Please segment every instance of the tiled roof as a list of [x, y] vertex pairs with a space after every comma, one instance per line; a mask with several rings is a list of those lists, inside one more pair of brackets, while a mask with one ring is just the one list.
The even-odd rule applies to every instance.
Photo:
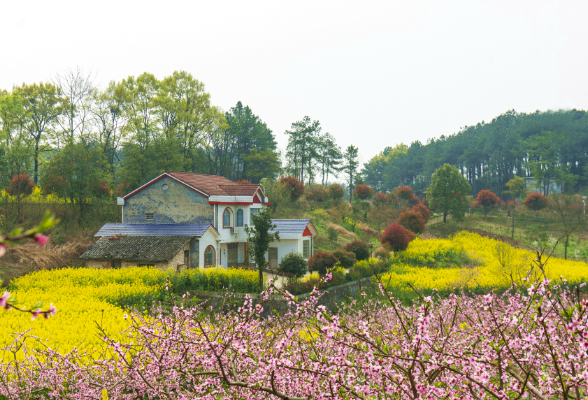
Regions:
[[229, 195], [226, 191], [222, 189], [222, 186], [237, 186], [236, 183], [222, 176], [198, 174], [178, 172], [168, 172], [168, 174], [204, 192], [209, 195]]
[[107, 260], [144, 261], [156, 262], [170, 260], [180, 252], [191, 238], [186, 236], [122, 236], [117, 239], [112, 239], [108, 237], [103, 237], [91, 245], [86, 252], [79, 257], [82, 259]]
[[106, 223], [94, 236], [113, 236], [119, 234], [131, 236], [180, 236], [201, 237], [211, 225], [209, 224], [133, 224], [111, 223]]
[[218, 187], [226, 193], [226, 195], [237, 196], [253, 196], [258, 189], [259, 189], [260, 185], [256, 184], [238, 184], [234, 185], [222, 185]]
[[310, 219], [272, 219], [272, 221], [277, 227], [273, 230], [270, 231], [270, 233], [278, 232], [282, 234], [302, 234], [307, 226], [310, 222]]

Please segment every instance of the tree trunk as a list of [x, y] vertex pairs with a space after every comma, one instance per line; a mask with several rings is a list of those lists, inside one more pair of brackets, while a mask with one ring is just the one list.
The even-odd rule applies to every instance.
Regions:
[[443, 215], [443, 222], [445, 225], [447, 217], [447, 212], [444, 212]]
[[259, 274], [259, 279], [260, 293], [263, 292], [264, 288], [263, 287], [263, 271], [261, 266], [258, 266]]

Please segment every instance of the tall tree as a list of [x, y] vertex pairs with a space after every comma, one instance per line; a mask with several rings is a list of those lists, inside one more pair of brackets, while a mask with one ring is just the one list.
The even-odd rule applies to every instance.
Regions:
[[58, 120], [61, 130], [66, 138], [65, 142], [72, 142], [76, 136], [81, 136], [89, 132], [91, 128], [91, 112], [93, 96], [97, 89], [93, 86], [93, 77], [91, 73], [86, 74], [79, 67], [74, 70], [69, 70], [64, 73], [56, 75], [53, 81], [54, 85], [59, 88], [60, 93], [63, 98], [63, 111]]
[[66, 101], [61, 95], [60, 89], [56, 86], [50, 83], [38, 83], [40, 84], [24, 85], [16, 89], [19, 93], [23, 101], [23, 105], [28, 116], [26, 128], [28, 134], [32, 140], [34, 148], [33, 152], [34, 164], [34, 182], [38, 185], [39, 177], [39, 165], [41, 152], [49, 150], [50, 140], [55, 131], [55, 126], [59, 118], [63, 112]]
[[288, 170], [297, 178], [304, 183], [305, 179], [305, 173], [308, 180], [308, 184], [312, 183], [314, 176], [314, 165], [318, 157], [317, 150], [317, 139], [320, 134], [321, 129], [319, 120], [312, 121], [307, 115], [302, 120], [292, 123], [291, 130], [284, 131], [288, 138], [286, 157], [288, 161]]
[[267, 267], [267, 263], [266, 255], [272, 242], [280, 239], [278, 232], [271, 233], [277, 226], [271, 221], [271, 210], [267, 207], [263, 207], [261, 211], [256, 215], [251, 215], [253, 226], [246, 226], [245, 230], [248, 236], [248, 243], [249, 251], [253, 251], [254, 258], [259, 274], [259, 282], [260, 292], [264, 290], [263, 285], [263, 273]]
[[358, 156], [358, 148], [350, 144], [346, 149], [343, 155], [343, 162], [342, 169], [345, 173], [347, 180], [347, 184], [349, 192], [350, 201], [352, 201], [352, 194], [354, 187], [354, 180], [357, 173], [357, 169], [359, 165]]
[[318, 160], [317, 161], [321, 170], [322, 182], [323, 186], [328, 184], [329, 175], [337, 175], [341, 165], [343, 156], [340, 148], [336, 143], [334, 137], [328, 133], [323, 134], [325, 135], [320, 135], [317, 139], [317, 147], [316, 151]]
[[449, 164], [445, 164], [434, 172], [431, 178], [431, 183], [427, 190], [427, 197], [430, 203], [435, 209], [443, 214], [443, 221], [445, 224], [448, 213], [457, 216], [462, 216], [466, 206], [466, 195], [471, 190], [471, 186], [457, 168]]

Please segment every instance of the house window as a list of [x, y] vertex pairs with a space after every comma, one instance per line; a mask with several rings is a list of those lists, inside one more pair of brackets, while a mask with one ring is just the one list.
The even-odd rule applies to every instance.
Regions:
[[237, 212], [237, 217], [236, 226], [238, 227], [242, 227], [244, 223], [243, 218], [243, 210], [241, 209], [240, 208]]
[[205, 252], [204, 263], [204, 267], [206, 268], [215, 266], [215, 250], [213, 246], [209, 245], [206, 249]]
[[227, 228], [232, 226], [231, 221], [231, 215], [232, 213], [230, 208], [226, 208], [224, 212], [223, 213], [223, 227]]
[[153, 221], [154, 219], [154, 213], [150, 212], [146, 212], [145, 215], [145, 220], [148, 221]]
[[304, 240], [303, 243], [303, 258], [309, 258], [310, 256], [310, 241], [308, 240]]
[[237, 265], [238, 261], [238, 243], [230, 243], [226, 246], [228, 246], [227, 263], [227, 267], [234, 267]]
[[154, 268], [155, 266], [154, 264], [138, 263], [137, 266], [140, 267], [150, 267]]
[[251, 211], [251, 215], [258, 215], [259, 213], [259, 208], [251, 208], [250, 213]]

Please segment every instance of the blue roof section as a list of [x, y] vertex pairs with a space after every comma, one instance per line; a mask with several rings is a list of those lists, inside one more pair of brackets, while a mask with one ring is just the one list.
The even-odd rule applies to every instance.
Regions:
[[272, 221], [277, 227], [273, 230], [270, 231], [271, 233], [278, 232], [282, 234], [302, 234], [307, 226], [310, 222], [310, 219], [272, 219]]
[[106, 223], [95, 235], [95, 237], [108, 236], [113, 236], [117, 234], [132, 236], [182, 236], [201, 237], [211, 225], [209, 224], [133, 224], [111, 223]]

